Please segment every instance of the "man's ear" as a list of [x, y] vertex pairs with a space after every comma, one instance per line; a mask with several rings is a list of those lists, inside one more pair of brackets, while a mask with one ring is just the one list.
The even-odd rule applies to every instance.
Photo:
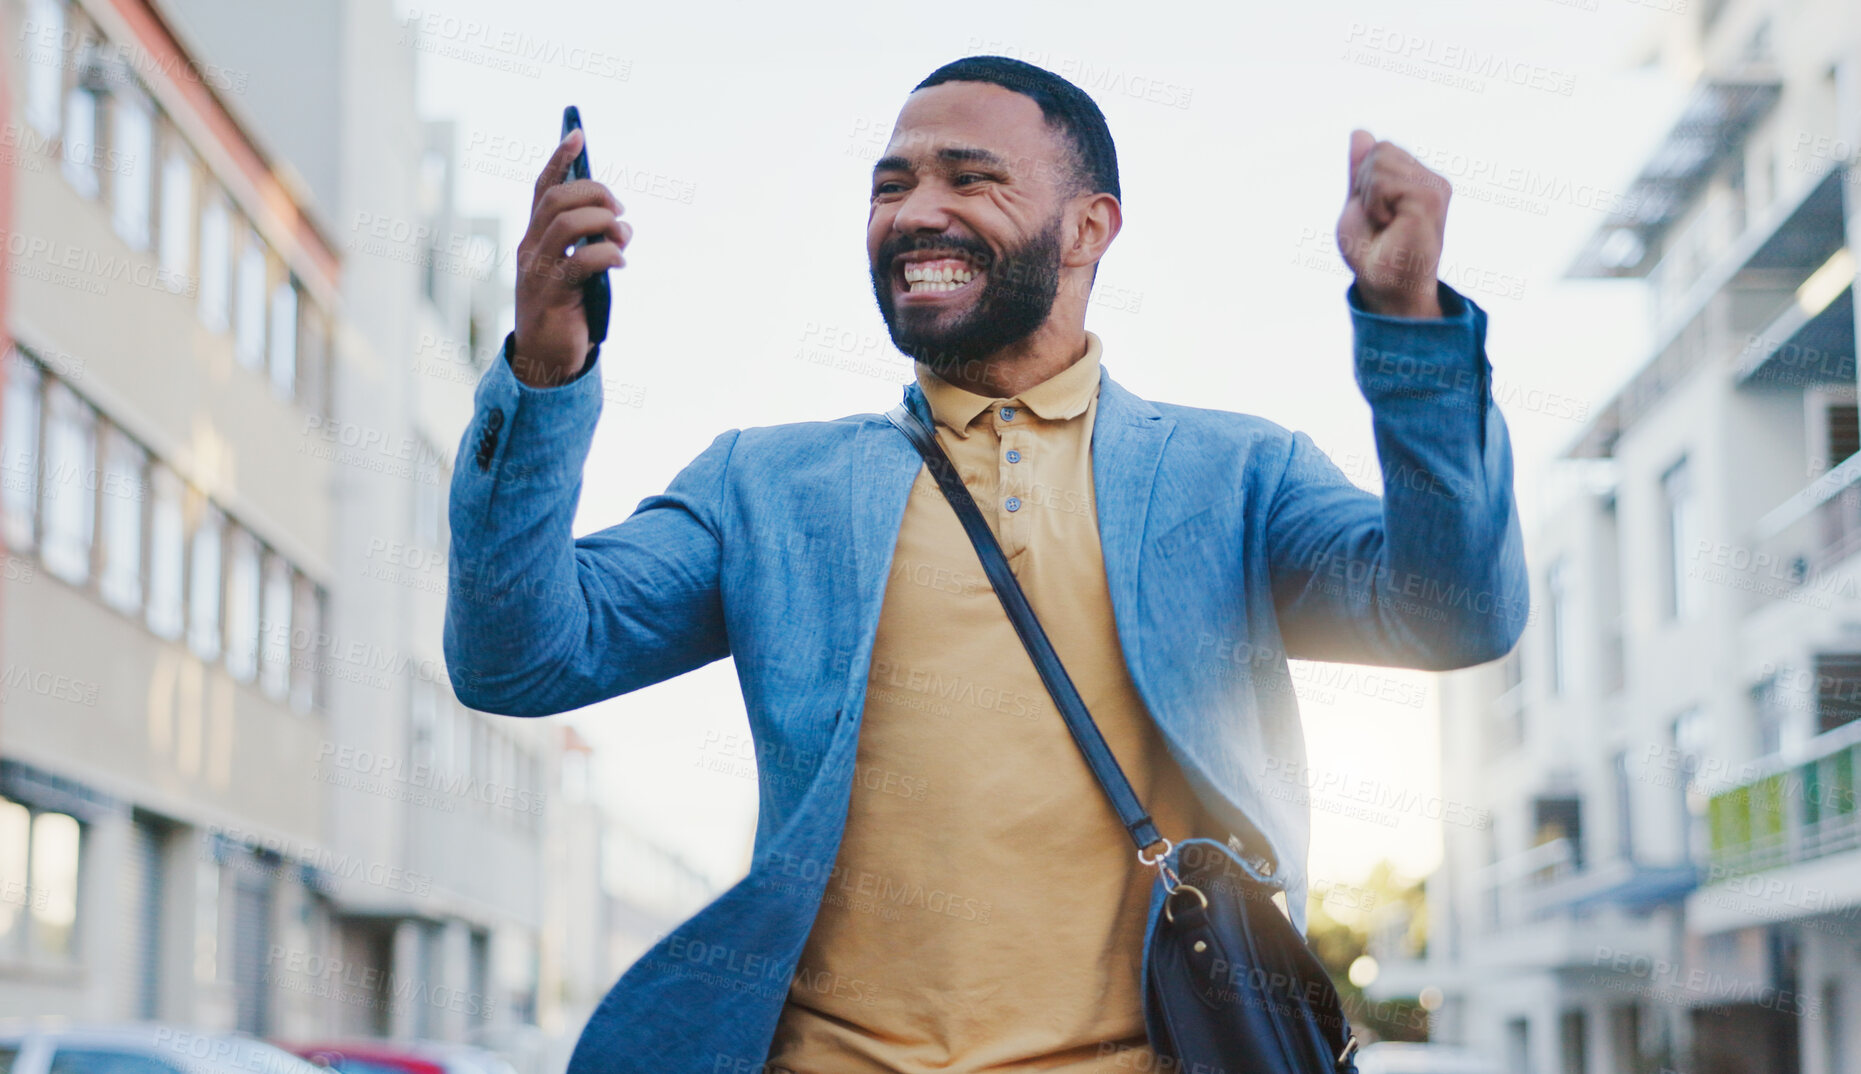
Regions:
[[1116, 197], [1108, 193], [1100, 192], [1075, 198], [1076, 206], [1073, 214], [1070, 240], [1063, 251], [1062, 263], [1069, 267], [1095, 264], [1105, 253], [1122, 226], [1121, 204]]

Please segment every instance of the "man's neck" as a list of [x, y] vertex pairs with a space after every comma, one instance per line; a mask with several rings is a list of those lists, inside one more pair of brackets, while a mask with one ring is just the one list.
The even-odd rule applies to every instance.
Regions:
[[1055, 326], [1050, 324], [1043, 326], [1021, 342], [1002, 349], [984, 359], [964, 362], [947, 370], [934, 366], [930, 367], [940, 378], [958, 387], [989, 398], [1012, 398], [1024, 391], [1051, 378], [1084, 357], [1088, 349], [1084, 325]]

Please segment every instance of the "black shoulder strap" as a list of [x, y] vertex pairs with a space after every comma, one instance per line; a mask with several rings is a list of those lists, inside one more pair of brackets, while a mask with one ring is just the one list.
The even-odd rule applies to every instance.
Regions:
[[1088, 765], [1139, 850], [1152, 846], [1162, 840], [1078, 694], [1017, 581], [996, 538], [956, 470], [922, 420], [901, 403], [885, 416], [911, 440], [966, 530], [993, 587]]

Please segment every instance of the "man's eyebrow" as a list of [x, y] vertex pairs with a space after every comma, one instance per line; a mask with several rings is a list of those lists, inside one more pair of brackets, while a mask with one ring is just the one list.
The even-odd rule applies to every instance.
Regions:
[[969, 162], [989, 164], [999, 167], [1006, 167], [1007, 161], [992, 151], [981, 148], [957, 147], [948, 147], [938, 151], [938, 156], [941, 161], [948, 163], [965, 163]]
[[[987, 149], [975, 147], [947, 147], [936, 151], [939, 161], [946, 164], [967, 163], [980, 163], [1006, 169], [1008, 163], [1006, 159]], [[891, 155], [876, 161], [873, 170], [875, 174], [887, 171], [913, 171], [911, 160], [903, 156]]]

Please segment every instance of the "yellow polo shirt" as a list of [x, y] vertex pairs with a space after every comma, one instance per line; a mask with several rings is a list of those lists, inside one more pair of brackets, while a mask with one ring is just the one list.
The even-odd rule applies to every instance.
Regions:
[[[1140, 969], [1143, 931], [1154, 872], [1138, 864], [1133, 846], [1087, 767], [999, 603], [951, 506], [925, 468], [919, 468], [897, 539], [871, 664], [847, 823], [836, 864], [775, 1034], [767, 1069], [805, 1074], [871, 1074], [1029, 1070], [1108, 1072], [1150, 1068], [1142, 1020]], [[991, 399], [952, 385], [918, 362], [916, 374], [936, 420], [936, 435], [991, 524], [1018, 579], [1093, 717], [1162, 834], [1178, 840], [1211, 828], [1130, 680], [1117, 639], [1097, 529], [1090, 449], [1100, 374], [1101, 341], [1088, 332], [1086, 353], [1062, 372], [1010, 399]]]

